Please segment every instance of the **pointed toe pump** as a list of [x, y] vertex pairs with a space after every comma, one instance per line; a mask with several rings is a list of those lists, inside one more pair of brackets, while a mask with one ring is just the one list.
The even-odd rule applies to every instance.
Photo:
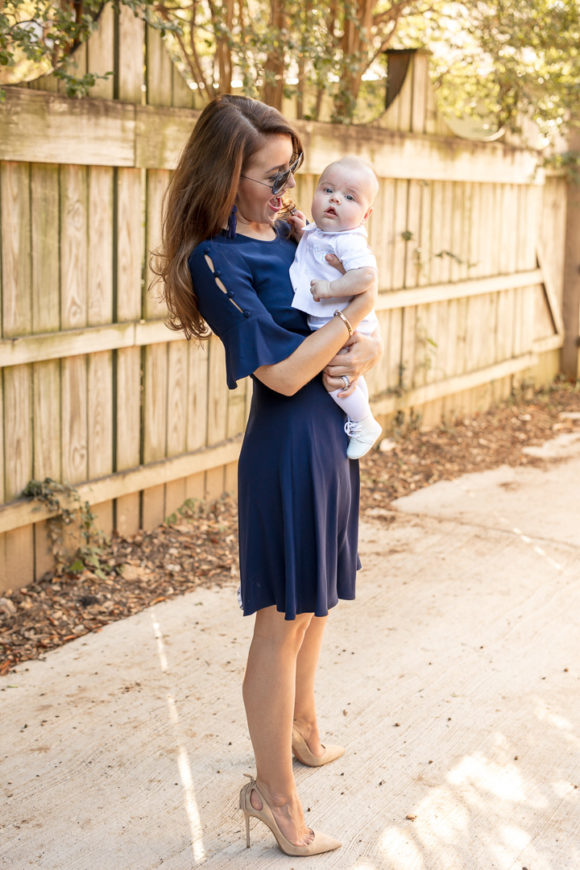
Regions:
[[[246, 832], [246, 847], [250, 848], [250, 830], [249, 823], [251, 815], [263, 822], [272, 832], [281, 851], [287, 855], [297, 857], [311, 856], [335, 850], [341, 846], [340, 842], [331, 837], [319, 832], [313, 832], [314, 836], [310, 843], [302, 845], [296, 845], [289, 841], [281, 831], [269, 805], [255, 780], [251, 780], [247, 785], [243, 786], [240, 792], [240, 808], [244, 813]], [[256, 791], [260, 798], [262, 805], [260, 810], [255, 809], [251, 803], [252, 791]]]
[[292, 736], [292, 750], [294, 755], [302, 764], [313, 767], [323, 766], [334, 761], [342, 756], [345, 752], [345, 748], [339, 745], [334, 745], [324, 746], [324, 751], [322, 755], [318, 756], [312, 753], [305, 740], [296, 727], [293, 727]]

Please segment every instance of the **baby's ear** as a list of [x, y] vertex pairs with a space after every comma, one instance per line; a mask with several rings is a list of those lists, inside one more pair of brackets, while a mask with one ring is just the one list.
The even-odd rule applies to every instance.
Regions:
[[364, 223], [368, 220], [372, 213], [373, 212], [373, 208], [371, 206], [364, 215], [362, 221], [362, 223]]

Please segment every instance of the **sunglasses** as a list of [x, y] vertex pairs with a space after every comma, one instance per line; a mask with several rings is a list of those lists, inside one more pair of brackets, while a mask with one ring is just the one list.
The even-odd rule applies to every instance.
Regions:
[[281, 172], [277, 173], [272, 184], [258, 180], [242, 174], [241, 177], [258, 183], [271, 189], [273, 195], [275, 196], [282, 192], [286, 186], [290, 175], [295, 173], [299, 167], [303, 159], [303, 155], [301, 152], [290, 165], [289, 169]]

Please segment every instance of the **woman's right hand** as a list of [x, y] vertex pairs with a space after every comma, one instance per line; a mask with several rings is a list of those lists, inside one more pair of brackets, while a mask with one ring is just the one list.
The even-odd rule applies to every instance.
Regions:
[[329, 363], [323, 371], [323, 381], [326, 389], [330, 391], [344, 387], [343, 376], [347, 377], [350, 383], [348, 388], [340, 392], [341, 397], [346, 397], [354, 391], [358, 377], [364, 374], [377, 363], [383, 353], [383, 344], [379, 333], [377, 329], [371, 335], [355, 332], [349, 339], [344, 347]]

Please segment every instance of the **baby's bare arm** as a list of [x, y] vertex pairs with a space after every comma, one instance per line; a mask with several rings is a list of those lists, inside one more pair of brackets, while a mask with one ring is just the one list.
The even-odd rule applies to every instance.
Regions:
[[332, 298], [343, 299], [362, 294], [373, 287], [377, 279], [377, 271], [371, 267], [362, 267], [351, 270], [331, 281], [323, 280], [312, 280], [310, 290], [315, 301]]

